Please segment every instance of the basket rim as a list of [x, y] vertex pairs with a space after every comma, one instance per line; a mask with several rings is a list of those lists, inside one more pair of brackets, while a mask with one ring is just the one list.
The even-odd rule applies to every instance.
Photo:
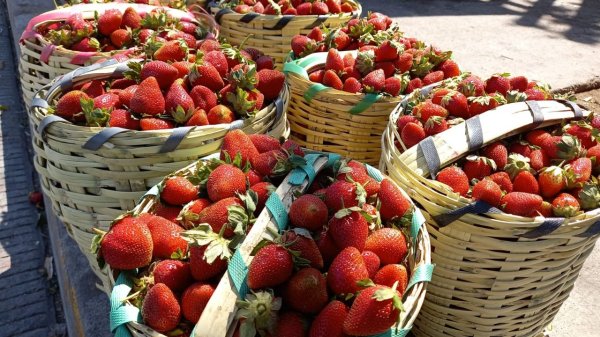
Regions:
[[[258, 16], [253, 20], [262, 20], [266, 21], [271, 20], [278, 20], [284, 17], [291, 17], [293, 21], [313, 21], [320, 17], [336, 17], [343, 18], [360, 15], [362, 12], [362, 6], [359, 1], [351, 0], [346, 0], [353, 3], [357, 5], [356, 10], [349, 13], [345, 12], [334, 14], [330, 13], [321, 15], [276, 15], [254, 13]], [[208, 3], [207, 5], [210, 10], [215, 13], [222, 9], [227, 7], [222, 7], [213, 0]], [[227, 13], [222, 16], [224, 17], [231, 18], [237, 20], [247, 14], [242, 14], [232, 11], [231, 13]]]

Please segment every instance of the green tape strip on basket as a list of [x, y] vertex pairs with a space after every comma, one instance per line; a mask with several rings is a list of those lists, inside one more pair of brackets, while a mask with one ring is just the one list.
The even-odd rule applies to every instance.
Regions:
[[410, 328], [398, 329], [393, 329], [393, 328], [383, 333], [376, 335], [370, 337], [403, 337], [407, 336], [410, 331], [412, 327], [408, 327]]
[[231, 279], [235, 288], [239, 294], [240, 298], [244, 299], [249, 291], [247, 281], [248, 267], [244, 261], [238, 249], [233, 255], [228, 265], [228, 272]]
[[368, 164], [365, 164], [366, 169], [369, 176], [374, 179], [378, 182], [381, 182], [383, 179], [384, 178], [382, 174], [379, 170]]
[[310, 86], [303, 96], [307, 102], [311, 102], [315, 95], [322, 91], [328, 90], [332, 88], [319, 83], [314, 83], [314, 84]]
[[418, 267], [413, 273], [407, 287], [405, 291], [405, 295], [408, 294], [409, 290], [414, 286], [419, 283], [424, 282], [429, 282], [431, 281], [435, 265], [431, 264], [425, 264]]
[[132, 337], [132, 336], [129, 330], [126, 326], [127, 323], [140, 321], [140, 312], [138, 308], [123, 301], [129, 294], [132, 289], [133, 282], [123, 273], [120, 273], [119, 277], [117, 278], [116, 283], [111, 293], [110, 300], [110, 329], [115, 335], [115, 337]]
[[321, 152], [317, 151], [310, 151], [313, 152], [305, 155], [306, 164], [299, 167], [295, 169], [290, 172], [289, 182], [291, 185], [298, 186], [302, 184], [308, 176], [309, 186], [313, 182], [317, 174], [314, 169], [314, 164], [318, 158], [326, 156], [328, 161], [325, 167], [330, 167], [337, 161], [342, 157], [337, 154]]
[[354, 114], [359, 114], [366, 110], [373, 105], [376, 101], [380, 99], [381, 95], [377, 94], [366, 94], [364, 98], [357, 104], [349, 110], [349, 113]]
[[308, 79], [308, 75], [307, 71], [296, 63], [294, 62], [291, 62], [284, 64], [283, 71], [285, 73], [289, 72], [297, 74], [307, 79]]
[[276, 193], [271, 193], [271, 194], [267, 201], [265, 205], [268, 210], [276, 223], [280, 232], [284, 230], [288, 227], [288, 215], [285, 207], [278, 194]]
[[410, 231], [411, 233], [413, 244], [416, 248], [416, 242], [418, 234], [426, 220], [422, 214], [419, 210], [415, 208], [413, 212]]

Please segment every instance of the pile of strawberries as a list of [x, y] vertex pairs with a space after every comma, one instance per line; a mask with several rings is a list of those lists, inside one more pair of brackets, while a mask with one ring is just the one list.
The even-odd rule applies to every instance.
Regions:
[[124, 3], [132, 3], [153, 5], [160, 6], [167, 6], [172, 8], [185, 9], [186, 5], [184, 0], [66, 0], [65, 2], [70, 5], [80, 4], [101, 3], [109, 3], [113, 2]]
[[99, 261], [107, 264], [114, 270], [139, 270], [132, 295], [127, 298], [130, 302], [141, 308], [144, 323], [155, 330], [173, 336], [187, 336], [201, 315], [217, 284], [226, 271], [228, 260], [244, 238], [255, 218], [261, 211], [268, 197], [275, 187], [270, 181], [279, 178], [289, 170], [294, 159], [302, 161], [303, 152], [295, 143], [288, 141], [282, 144], [276, 139], [265, 135], [247, 135], [238, 129], [226, 134], [221, 151], [221, 160], [212, 160], [200, 165], [193, 176], [171, 176], [166, 178], [160, 186], [160, 203], [156, 205], [153, 212], [134, 215], [127, 214], [114, 222], [107, 233], [95, 238]]
[[256, 335], [278, 337], [292, 337], [369, 336], [385, 332], [397, 323], [402, 306], [400, 300], [407, 287], [409, 276], [406, 265], [408, 250], [406, 237], [402, 230], [404, 224], [410, 223], [413, 210], [411, 203], [393, 183], [386, 179], [380, 183], [369, 176], [364, 164], [354, 161], [341, 161], [336, 169], [321, 173], [307, 193], [294, 200], [289, 211], [290, 228], [273, 241], [264, 241], [255, 248], [255, 255], [248, 268], [247, 283], [252, 292], [239, 306], [238, 317], [242, 320], [237, 333], [243, 337]]
[[44, 24], [37, 27], [37, 32], [53, 44], [67, 49], [84, 52], [108, 52], [116, 50], [128, 49], [137, 46], [143, 46], [148, 50], [154, 51], [166, 44], [171, 45], [178, 44], [182, 49], [189, 50], [195, 49], [200, 40], [206, 37], [207, 32], [195, 23], [176, 19], [163, 9], [157, 8], [148, 13], [138, 13], [132, 6], [122, 12], [118, 9], [108, 9], [91, 20], [84, 19], [81, 13], [73, 14], [63, 21]]
[[281, 0], [277, 1], [271, 0], [222, 0], [219, 4], [220, 7], [226, 7], [231, 8], [236, 12], [240, 14], [253, 13], [268, 15], [320, 15], [346, 13], [351, 13], [357, 9], [355, 3], [345, 0], [327, 0], [323, 1], [319, 0]]
[[401, 138], [402, 144], [396, 143], [398, 149], [403, 150], [402, 145], [407, 149], [415, 145], [425, 138], [442, 132], [454, 125], [461, 123], [465, 120], [497, 107], [501, 105], [528, 100], [545, 100], [559, 97], [551, 95], [549, 86], [534, 81], [530, 81], [524, 76], [511, 76], [507, 73], [494, 75], [484, 81], [477, 76], [466, 73], [459, 76], [443, 81], [441, 85], [433, 90], [426, 96], [417, 94], [412, 97], [404, 111], [404, 115], [399, 117], [396, 122], [396, 126]]
[[257, 112], [272, 103], [279, 95], [283, 87], [285, 78], [282, 72], [273, 69], [273, 62], [271, 58], [252, 48], [239, 50], [229, 45], [220, 45], [216, 40], [204, 40], [200, 45], [198, 57], [188, 54], [177, 45], [175, 49], [160, 49], [155, 52], [153, 61], [148, 60], [142, 64], [134, 62], [129, 63], [130, 69], [123, 78], [110, 81], [95, 80], [64, 94], [50, 111], [56, 115], [80, 125], [120, 127], [135, 130], [146, 130], [169, 129], [179, 126], [201, 126], [211, 124], [230, 123], [236, 119], [252, 117]]
[[570, 122], [562, 127], [536, 130], [488, 145], [475, 154], [469, 155], [455, 166], [446, 167], [438, 173], [436, 179], [447, 185], [455, 192], [465, 197], [483, 201], [508, 213], [521, 216], [568, 217], [576, 216], [584, 211], [600, 208], [600, 188], [596, 176], [600, 171], [600, 115], [591, 115], [587, 120]]

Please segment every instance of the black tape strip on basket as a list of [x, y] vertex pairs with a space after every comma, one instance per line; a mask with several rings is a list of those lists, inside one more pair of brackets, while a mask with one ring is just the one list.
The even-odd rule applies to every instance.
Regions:
[[577, 237], [590, 237], [600, 234], [600, 221], [598, 221], [593, 224], [584, 232], [577, 235]]
[[562, 103], [571, 109], [574, 113], [574, 117], [578, 119], [580, 119], [584, 117], [582, 108], [578, 105], [575, 103], [571, 101], [560, 99], [562, 100], [557, 100]]
[[533, 124], [535, 128], [537, 126], [544, 122], [545, 118], [543, 113], [537, 101], [525, 101], [525, 103], [528, 107], [532, 115], [533, 119]]
[[419, 143], [417, 148], [417, 152], [421, 152], [425, 160], [432, 178], [434, 180], [439, 168], [440, 170], [441, 163], [439, 155], [434, 143], [432, 137], [427, 137]]
[[466, 214], [499, 214], [503, 213], [503, 211], [485, 202], [481, 201], [477, 201], [460, 208], [452, 210], [446, 213], [435, 216], [433, 218], [440, 228], [444, 227], [457, 220]]
[[239, 20], [244, 23], [249, 23], [254, 20], [254, 19], [260, 15], [260, 14], [252, 12], [246, 14]]
[[310, 26], [306, 27], [306, 29], [312, 29], [316, 27], [321, 25], [323, 23], [328, 19], [328, 16], [323, 15], [319, 15], [315, 20]]
[[172, 129], [172, 132], [160, 149], [158, 153], [167, 153], [175, 150], [187, 135], [194, 127], [180, 127], [178, 128]]
[[466, 120], [466, 125], [465, 123], [467, 134], [467, 140], [469, 151], [473, 151], [482, 147], [484, 142], [483, 137], [481, 122], [478, 116]]
[[45, 100], [39, 97], [35, 97], [32, 101], [31, 107], [38, 107], [43, 109], [47, 109], [49, 106], [48, 102]]
[[116, 127], [108, 127], [88, 139], [85, 144], [82, 145], [82, 148], [88, 150], [95, 151], [99, 149], [109, 140], [114, 136], [118, 134], [123, 132], [128, 131], [128, 129]]
[[72, 123], [60, 117], [55, 115], [47, 115], [40, 123], [40, 124], [37, 129], [38, 134], [43, 135], [45, 131], [46, 128], [53, 123], [58, 122]]
[[276, 116], [275, 120], [278, 121], [284, 111], [284, 104], [282, 98], [279, 96], [274, 102], [276, 109]]
[[536, 228], [519, 236], [532, 239], [541, 237], [550, 234], [556, 230], [564, 223], [565, 219], [563, 218], [546, 218], [542, 224]]
[[269, 28], [265, 28], [265, 29], [272, 30], [278, 30], [282, 29], [287, 26], [288, 23], [292, 21], [295, 17], [296, 16], [290, 15], [284, 15], [274, 26]]
[[223, 16], [224, 15], [230, 13], [234, 13], [232, 12], [234, 11], [229, 8], [222, 8], [224, 9], [220, 9], [215, 15], [215, 19], [217, 23], [221, 24], [221, 19]]

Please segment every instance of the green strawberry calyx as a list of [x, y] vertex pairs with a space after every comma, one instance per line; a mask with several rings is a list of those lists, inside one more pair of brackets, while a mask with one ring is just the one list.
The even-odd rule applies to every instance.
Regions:
[[192, 246], [207, 246], [204, 252], [204, 259], [211, 265], [217, 258], [230, 260], [232, 253], [230, 246], [231, 241], [223, 238], [222, 233], [217, 233], [213, 232], [209, 224], [201, 224], [193, 229], [182, 232], [180, 236]]
[[282, 302], [281, 298], [275, 297], [271, 291], [259, 291], [249, 293], [244, 301], [237, 301], [237, 306], [241, 309], [236, 313], [236, 318], [243, 319], [240, 325], [240, 337], [253, 337], [259, 334], [262, 336], [267, 334], [273, 334], [278, 317], [277, 312], [282, 308]]

